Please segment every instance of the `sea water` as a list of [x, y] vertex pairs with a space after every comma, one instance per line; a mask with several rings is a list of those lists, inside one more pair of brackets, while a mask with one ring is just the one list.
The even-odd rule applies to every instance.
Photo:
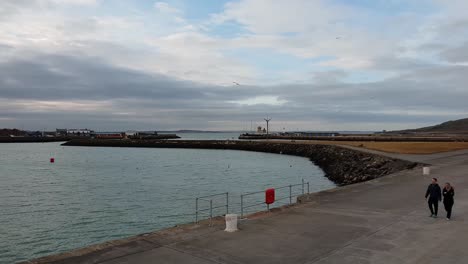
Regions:
[[[201, 196], [229, 192], [229, 213], [239, 213], [240, 194], [259, 191], [269, 188], [301, 183], [303, 179], [310, 184], [310, 191], [314, 192], [335, 187], [333, 183], [323, 176], [323, 172], [306, 158], [275, 154], [228, 150], [125, 148], [63, 147], [58, 143], [10, 143], [0, 145], [0, 263], [11, 263], [65, 251], [97, 243], [152, 231], [195, 221], [195, 198]], [[225, 213], [224, 196], [213, 197], [215, 205], [222, 205], [212, 213], [219, 216]], [[287, 197], [289, 188], [285, 188], [276, 196]], [[293, 187], [293, 194], [302, 193], [302, 186]], [[205, 201], [200, 201], [200, 210], [209, 208]], [[264, 210], [264, 206], [250, 208], [246, 213], [256, 210]], [[262, 201], [262, 193], [256, 197], [249, 197]], [[198, 217], [206, 219], [208, 211]], [[55, 158], [55, 163], [50, 163], [50, 157]], [[282, 204], [290, 202], [286, 197]]]

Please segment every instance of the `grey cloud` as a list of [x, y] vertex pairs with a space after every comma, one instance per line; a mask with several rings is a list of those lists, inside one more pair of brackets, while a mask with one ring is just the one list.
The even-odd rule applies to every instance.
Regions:
[[[297, 109], [289, 106], [279, 107], [269, 107], [251, 106], [239, 108], [204, 109], [200, 105], [198, 109], [174, 111], [168, 109], [161, 109], [149, 108], [149, 113], [145, 114], [148, 109], [133, 105], [132, 109], [137, 110], [138, 115], [124, 116], [108, 113], [53, 112], [38, 113], [34, 112], [20, 112], [13, 110], [0, 114], [0, 118], [5, 117], [20, 121], [13, 121], [12, 124], [22, 124], [31, 129], [36, 129], [62, 127], [87, 127], [102, 130], [145, 129], [184, 129], [188, 128], [197, 129], [223, 129], [222, 127], [213, 127], [209, 121], [225, 121], [229, 124], [244, 123], [250, 120], [261, 122], [262, 118], [268, 115], [272, 116], [276, 127], [284, 126], [284, 122], [323, 120], [335, 124], [341, 124], [342, 129], [346, 129], [348, 125], [372, 123], [379, 123], [383, 126], [388, 123], [408, 124], [407, 127], [412, 127], [416, 124], [430, 124], [452, 118], [462, 118], [458, 115], [444, 116], [419, 116], [400, 114], [390, 114], [374, 113], [371, 108], [366, 111], [335, 111], [325, 108], [319, 109], [314, 107]], [[126, 110], [120, 105], [115, 105], [114, 111]], [[234, 127], [230, 126], [224, 129], [242, 129], [240, 127]], [[8, 122], [1, 122], [7, 125]], [[324, 129], [318, 127], [314, 129]]]
[[69, 32], [71, 31], [75, 33], [73, 34], [83, 34], [81, 33], [88, 34], [94, 31], [98, 28], [98, 22], [96, 18], [82, 18], [78, 19], [68, 19], [64, 21], [62, 25], [57, 25], [57, 29], [59, 29], [63, 31], [64, 32]]
[[29, 7], [37, 5], [35, 0], [2, 0], [0, 3], [0, 21], [10, 16], [15, 14], [20, 11], [21, 8]]
[[446, 60], [446, 61], [455, 63], [468, 62], [468, 41], [463, 44], [455, 48], [446, 49], [440, 53], [440, 57]]
[[315, 72], [311, 73], [315, 82], [319, 84], [324, 84], [335, 83], [339, 82], [347, 76], [346, 72], [343, 70], [336, 70], [332, 71], [320, 72]]
[[382, 57], [374, 59], [374, 63], [373, 68], [377, 70], [387, 70], [404, 71], [417, 69], [431, 67], [432, 65], [426, 61], [419, 59], [409, 58], [387, 57]]
[[[348, 109], [355, 110], [372, 112], [373, 110], [388, 109], [400, 110], [421, 109], [432, 108], [436, 113], [438, 109], [460, 109], [464, 111], [468, 110], [466, 103], [468, 99], [468, 92], [461, 89], [452, 89], [453, 86], [446, 85], [442, 83], [433, 83], [393, 79], [380, 82], [364, 84], [340, 84], [327, 86], [315, 87], [312, 89], [303, 89], [306, 87], [295, 87], [289, 90], [289, 95], [285, 94], [281, 97], [303, 108], [310, 108], [311, 111], [318, 107], [327, 108], [331, 110], [344, 111]], [[327, 90], [327, 93], [320, 90]]]
[[9, 49], [7, 50], [14, 48], [9, 45], [4, 44], [0, 43], [0, 49]]
[[5, 53], [9, 51], [13, 50], [13, 47], [10, 46], [5, 44], [0, 43], [0, 56], [1, 56]]
[[448, 23], [442, 24], [439, 25], [435, 27], [435, 31], [446, 36], [451, 36], [459, 34], [466, 33], [468, 30], [468, 19], [457, 19], [459, 20], [454, 20]]
[[[407, 124], [412, 127], [416, 124], [430, 124], [448, 119], [460, 118], [460, 113], [467, 112], [468, 91], [463, 87], [468, 81], [468, 67], [463, 66], [427, 65], [423, 67], [408, 68], [407, 73], [379, 82], [358, 84], [340, 83], [342, 73], [332, 74], [327, 82], [321, 83], [296, 85], [258, 86], [233, 85], [228, 87], [200, 84], [108, 65], [101, 58], [38, 54], [27, 59], [0, 62], [0, 98], [9, 103], [0, 106], [0, 126], [25, 124], [32, 129], [38, 129], [45, 124], [54, 127], [80, 126], [104, 130], [109, 129], [220, 129], [225, 127], [213, 126], [212, 121], [225, 121], [232, 124], [241, 123], [250, 120], [261, 120], [266, 115], [270, 115], [278, 122], [305, 122], [317, 120], [323, 120], [344, 126], [357, 123], [361, 124], [374, 123], [382, 124], [391, 123]], [[20, 100], [30, 100], [76, 102], [85, 101], [110, 103], [105, 110], [87, 111], [54, 111], [53, 108], [43, 109], [26, 108], [14, 103]], [[282, 105], [241, 105], [229, 102], [266, 95], [276, 96], [289, 102]], [[416, 110], [426, 114], [406, 114]]]
[[202, 96], [201, 90], [194, 89], [195, 84], [171, 79], [161, 75], [151, 75], [126, 69], [111, 66], [101, 63], [99, 58], [88, 58], [84, 59], [73, 57], [51, 55], [47, 56], [41, 55], [28, 60], [21, 60], [9, 61], [0, 63], [0, 80], [1, 94], [2, 98], [21, 99], [30, 99], [53, 100], [62, 99], [66, 100], [83, 99], [100, 100], [118, 98], [145, 98], [149, 97], [162, 99], [173, 98], [189, 98]]
[[190, 100], [238, 100], [248, 98], [263, 93], [268, 93], [266, 88], [246, 86], [234, 86], [226, 87], [198, 84], [193, 82], [180, 80], [157, 74], [151, 74], [109, 65], [102, 62], [102, 58], [96, 57], [49, 55], [40, 54], [27, 59], [0, 62], [0, 97], [14, 99], [61, 100], [104, 100], [124, 98], [149, 98], [155, 100], [160, 100], [162, 104], [168, 103], [167, 99], [179, 101]]
[[436, 43], [427, 43], [425, 44], [421, 45], [417, 48], [420, 50], [427, 51], [439, 51], [447, 48], [447, 46], [446, 44]]

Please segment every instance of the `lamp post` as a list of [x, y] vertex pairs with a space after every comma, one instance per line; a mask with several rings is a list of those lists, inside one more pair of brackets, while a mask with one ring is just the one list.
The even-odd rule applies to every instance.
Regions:
[[266, 117], [268, 118], [263, 119], [266, 121], [267, 125], [267, 138], [269, 134], [269, 120], [270, 122], [271, 118]]

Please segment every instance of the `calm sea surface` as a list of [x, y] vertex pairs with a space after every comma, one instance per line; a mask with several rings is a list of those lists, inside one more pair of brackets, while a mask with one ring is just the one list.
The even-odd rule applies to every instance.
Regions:
[[[12, 263], [119, 238], [130, 236], [193, 221], [194, 217], [195, 197], [229, 191], [230, 213], [239, 213], [240, 193], [263, 190], [267, 188], [299, 183], [304, 179], [311, 182], [310, 192], [333, 188], [334, 184], [324, 177], [322, 171], [305, 158], [284, 155], [224, 150], [164, 149], [63, 147], [58, 143], [0, 144], [0, 263]], [[190, 138], [227, 139], [237, 135], [224, 134], [190, 134]], [[223, 205], [224, 197], [213, 201], [214, 205]], [[252, 203], [263, 199], [261, 194], [248, 201]], [[276, 196], [285, 197], [289, 191], [285, 189]], [[226, 209], [220, 208], [215, 214], [224, 214]], [[296, 187], [292, 192], [301, 193], [301, 187]], [[55, 157], [55, 163], [48, 162], [51, 157]], [[207, 208], [207, 204], [201, 204], [201, 208]], [[257, 211], [263, 208], [250, 208]]]

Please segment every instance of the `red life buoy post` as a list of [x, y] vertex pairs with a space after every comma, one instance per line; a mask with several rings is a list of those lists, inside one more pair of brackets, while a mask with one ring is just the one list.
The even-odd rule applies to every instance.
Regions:
[[271, 188], [265, 191], [265, 202], [267, 205], [268, 211], [269, 209], [269, 205], [275, 202], [275, 189]]

